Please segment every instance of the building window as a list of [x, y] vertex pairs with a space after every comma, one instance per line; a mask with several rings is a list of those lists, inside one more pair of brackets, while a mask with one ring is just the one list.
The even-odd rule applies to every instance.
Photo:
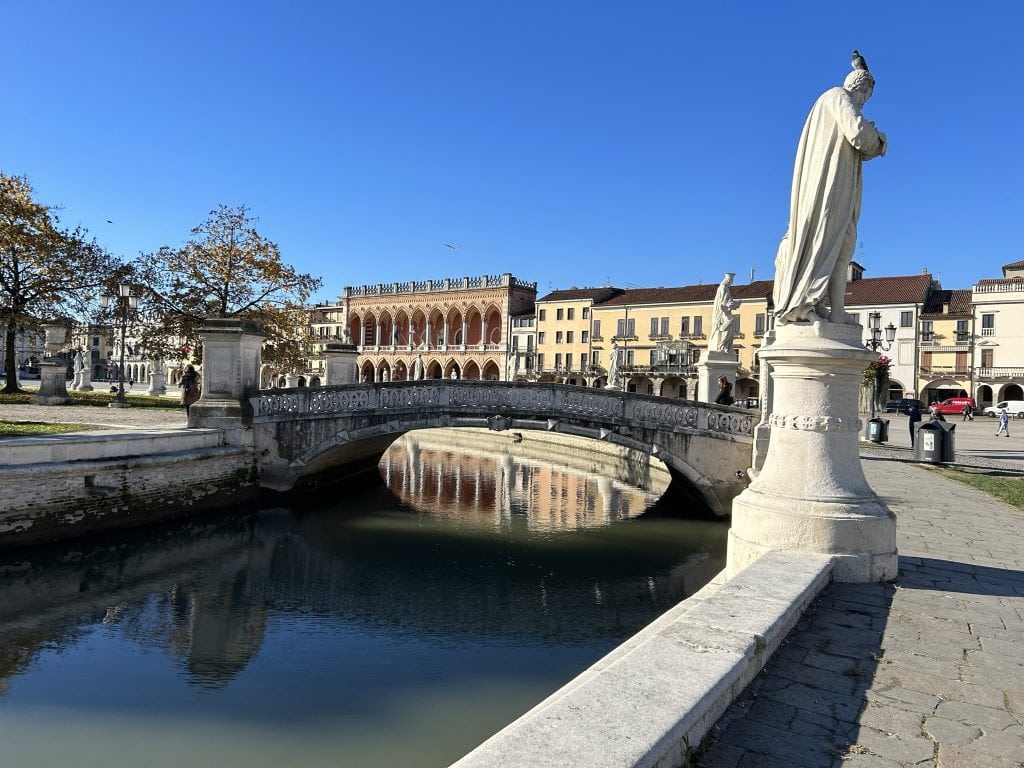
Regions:
[[586, 329], [581, 332], [581, 342], [586, 343], [589, 341], [589, 333]]
[[921, 321], [921, 341], [928, 342], [932, 341], [933, 335], [933, 322], [929, 320]]
[[556, 369], [560, 368], [562, 364], [562, 357], [561, 353], [556, 353], [554, 357], [554, 364]]
[[585, 370], [587, 363], [587, 353], [580, 353], [580, 369]]
[[900, 311], [900, 328], [909, 328], [913, 326], [913, 313], [910, 311]]
[[660, 335], [664, 337], [669, 336], [669, 317], [662, 317], [660, 325]]
[[683, 336], [688, 336], [690, 332], [690, 317], [682, 317], [681, 319], [680, 334]]
[[574, 308], [568, 308], [567, 311], [567, 320], [574, 320]]
[[556, 310], [556, 321], [560, 321], [564, 319], [564, 311], [561, 307]]
[[545, 342], [545, 337], [546, 333], [544, 332], [538, 332], [538, 344], [544, 344]]
[[625, 359], [624, 361], [625, 365], [632, 366], [634, 365], [634, 349], [630, 349], [625, 351]]
[[595, 319], [592, 321], [593, 335], [596, 338], [601, 338], [601, 323], [600, 319]]
[[573, 363], [571, 354], [566, 354], [565, 360], [566, 364], [566, 370], [571, 372]]
[[92, 337], [92, 346], [94, 347], [98, 347], [100, 342], [100, 341], [99, 337]]
[[698, 336], [702, 335], [702, 316], [694, 316], [693, 321], [693, 334]]
[[540, 321], [545, 321], [546, 319], [546, 310], [544, 309], [540, 309], [538, 315], [539, 322]]
[[650, 352], [650, 357], [649, 364], [652, 368], [656, 365], [657, 359], [657, 352], [653, 348]]
[[574, 332], [571, 330], [567, 331], [566, 332], [566, 343], [570, 344], [574, 342]]
[[600, 366], [600, 352], [595, 350], [591, 355], [591, 364], [594, 366]]
[[556, 331], [555, 342], [557, 344], [561, 344], [563, 341], [563, 332], [559, 330], [560, 331]]
[[956, 339], [957, 343], [965, 343], [969, 341], [968, 320], [962, 319], [957, 321], [956, 328]]
[[755, 315], [755, 336], [764, 336], [766, 325], [766, 313], [759, 313]]
[[544, 354], [540, 352], [537, 356], [537, 367], [540, 371], [544, 369]]
[[990, 369], [993, 367], [994, 351], [993, 349], [981, 349], [981, 367]]
[[990, 313], [986, 314], [982, 314], [981, 319], [982, 330], [981, 335], [984, 336], [994, 336], [995, 315]]
[[590, 316], [589, 307], [586, 307], [582, 308], [582, 319], [589, 319]]
[[631, 338], [635, 336], [635, 319], [630, 318], [628, 319], [619, 319], [617, 322], [617, 331], [616, 336], [622, 338]]

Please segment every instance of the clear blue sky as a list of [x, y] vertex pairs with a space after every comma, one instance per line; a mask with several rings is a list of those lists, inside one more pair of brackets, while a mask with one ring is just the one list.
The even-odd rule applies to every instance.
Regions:
[[906, 0], [850, 3], [657, 0], [325, 0], [321, 2], [8, 0], [3, 3], [5, 107], [0, 124], [0, 170], [29, 176], [41, 201], [61, 205], [64, 222], [83, 225], [107, 248], [124, 257], [180, 244], [216, 204], [247, 204], [259, 218], [260, 232], [280, 245], [286, 261], [325, 280], [317, 299], [335, 299], [343, 286], [508, 272], [538, 283], [539, 292], [576, 285], [664, 286], [719, 281], [724, 271], [735, 271], [739, 283], [773, 276], [773, 256], [786, 224], [794, 148], [807, 111], [820, 92], [843, 81], [853, 47], [864, 53], [878, 85], [864, 112], [889, 136], [889, 156], [867, 163], [858, 257], [870, 276], [918, 273], [926, 266], [949, 288], [964, 288], [1024, 256], [1024, 52], [1024, 1]]

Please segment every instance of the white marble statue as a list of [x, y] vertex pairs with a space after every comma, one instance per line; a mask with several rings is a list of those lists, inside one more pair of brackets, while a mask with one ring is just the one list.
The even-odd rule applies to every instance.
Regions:
[[739, 303], [732, 299], [730, 287], [734, 277], [734, 273], [726, 273], [718, 288], [714, 301], [708, 347], [709, 351], [730, 352], [735, 334], [733, 310]]
[[612, 341], [608, 371], [608, 380], [606, 386], [610, 388], [621, 388], [620, 373], [620, 367], [619, 350], [616, 342]]
[[884, 155], [887, 147], [886, 136], [862, 115], [861, 109], [872, 93], [875, 81], [860, 57], [855, 57], [853, 71], [845, 78], [843, 86], [829, 89], [817, 99], [804, 125], [797, 150], [791, 193], [791, 206], [788, 230], [779, 247], [775, 261], [774, 304], [775, 321], [778, 325], [826, 318], [833, 323], [845, 324], [844, 298], [848, 265], [855, 248], [862, 193], [862, 161]]
[[418, 381], [423, 379], [424, 375], [424, 365], [421, 355], [417, 355], [414, 361], [413, 368], [413, 379]]

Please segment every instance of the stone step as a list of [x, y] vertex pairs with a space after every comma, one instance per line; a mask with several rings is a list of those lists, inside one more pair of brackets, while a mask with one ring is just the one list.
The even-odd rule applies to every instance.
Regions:
[[223, 444], [223, 432], [216, 429], [154, 429], [102, 430], [77, 433], [7, 439], [0, 441], [0, 466], [15, 466], [112, 459], [161, 454], [218, 447]]

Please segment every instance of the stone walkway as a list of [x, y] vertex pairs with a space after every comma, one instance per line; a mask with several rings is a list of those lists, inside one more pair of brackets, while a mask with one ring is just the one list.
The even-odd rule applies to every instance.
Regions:
[[894, 585], [832, 585], [825, 590], [764, 671], [715, 726], [710, 747], [696, 763], [703, 768], [777, 768], [849, 766], [853, 768], [915, 766], [950, 768], [1000, 768], [1024, 764], [1024, 512], [922, 467], [865, 451], [864, 470], [874, 490], [897, 515], [901, 573]]
[[0, 420], [40, 422], [47, 423], [59, 422], [81, 424], [100, 425], [108, 427], [159, 428], [186, 428], [186, 414], [184, 408], [175, 406], [173, 399], [169, 404], [170, 408], [124, 408], [114, 409], [91, 406], [66, 405], [56, 406], [45, 406], [30, 404], [0, 404]]

